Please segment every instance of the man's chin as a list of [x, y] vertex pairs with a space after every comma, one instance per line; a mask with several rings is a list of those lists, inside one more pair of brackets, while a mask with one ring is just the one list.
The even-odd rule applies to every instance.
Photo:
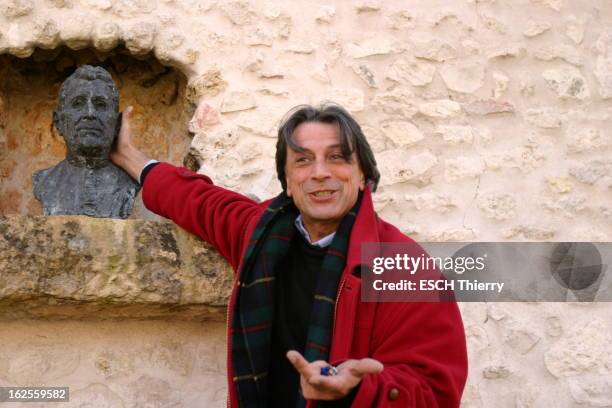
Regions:
[[95, 131], [83, 131], [78, 133], [78, 145], [85, 147], [97, 147], [102, 148], [109, 144], [105, 137], [104, 137], [103, 133]]
[[335, 211], [314, 211], [308, 213], [308, 218], [314, 221], [319, 222], [328, 222], [339, 219], [339, 214]]
[[104, 136], [103, 132], [98, 130], [92, 129], [83, 129], [78, 131], [77, 136], [80, 141], [83, 142], [87, 140], [102, 140]]

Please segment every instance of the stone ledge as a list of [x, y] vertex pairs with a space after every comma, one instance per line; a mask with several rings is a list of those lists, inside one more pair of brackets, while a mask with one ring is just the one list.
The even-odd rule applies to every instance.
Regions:
[[227, 301], [231, 289], [232, 275], [231, 269], [212, 247], [171, 223], [137, 220], [100, 219], [81, 216], [1, 216], [0, 221], [0, 319], [40, 318], [45, 319], [135, 319], [224, 320]]

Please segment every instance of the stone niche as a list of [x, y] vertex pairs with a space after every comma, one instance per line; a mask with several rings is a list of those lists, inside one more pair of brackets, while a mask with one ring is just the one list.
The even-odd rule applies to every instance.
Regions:
[[[29, 215], [39, 215], [43, 213], [40, 203], [33, 197], [31, 176], [34, 171], [52, 166], [65, 157], [65, 146], [62, 136], [53, 128], [52, 115], [62, 82], [80, 65], [87, 64], [102, 66], [110, 72], [119, 88], [122, 111], [129, 105], [134, 106], [133, 124], [135, 140], [139, 147], [151, 157], [176, 164], [182, 165], [191, 141], [187, 126], [194, 107], [185, 99], [186, 77], [179, 70], [163, 65], [151, 55], [135, 57], [122, 47], [109, 52], [86, 49], [77, 51], [64, 47], [51, 50], [37, 49], [30, 57], [22, 59], [9, 55], [0, 55], [0, 215], [16, 214]], [[137, 198], [131, 218], [154, 218], [143, 207], [141, 200]]]
[[33, 197], [31, 176], [34, 171], [52, 166], [65, 157], [64, 139], [53, 129], [52, 116], [61, 83], [78, 66], [84, 64], [101, 65], [111, 73], [119, 88], [122, 111], [129, 105], [134, 105], [133, 123], [135, 142], [152, 158], [190, 167], [188, 123], [194, 108], [185, 97], [187, 79], [180, 71], [162, 64], [151, 56], [133, 57], [122, 47], [109, 52], [57, 48], [52, 50], [37, 50], [28, 58], [20, 59], [10, 55], [0, 55], [0, 345], [0, 386], [67, 386], [70, 391], [70, 403], [41, 404], [45, 407], [223, 407], [226, 401], [225, 336], [226, 305], [233, 279], [229, 266], [211, 247], [170, 222], [147, 212], [139, 197], [128, 220], [92, 218], [84, 216], [43, 216], [41, 205]]

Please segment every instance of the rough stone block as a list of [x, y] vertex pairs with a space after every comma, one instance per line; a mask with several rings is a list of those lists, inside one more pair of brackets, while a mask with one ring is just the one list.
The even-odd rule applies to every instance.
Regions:
[[382, 130], [386, 137], [390, 139], [394, 143], [396, 147], [405, 147], [413, 145], [424, 139], [424, 137], [420, 130], [412, 123], [404, 121], [395, 121], [383, 125]]
[[0, 218], [0, 317], [12, 319], [35, 318], [60, 319], [68, 317], [72, 319], [139, 318], [210, 319], [222, 320], [232, 278], [228, 266], [212, 248], [169, 222], [99, 219], [80, 216], [28, 217], [20, 216], [5, 216]]
[[436, 118], [445, 118], [454, 117], [458, 116], [461, 112], [461, 105], [454, 101], [446, 99], [442, 99], [424, 103], [419, 106], [419, 112], [424, 115], [429, 117]]
[[554, 91], [559, 98], [573, 98], [583, 100], [589, 97], [590, 93], [585, 79], [577, 68], [569, 67], [564, 67], [566, 68], [553, 69], [547, 70], [543, 72], [543, 76], [547, 83], [550, 89]]
[[387, 70], [386, 77], [391, 80], [401, 83], [405, 83], [407, 82], [414, 86], [424, 86], [432, 82], [436, 69], [434, 65], [432, 64], [414, 59], [399, 58], [392, 63]]
[[440, 74], [446, 85], [452, 91], [464, 93], [472, 93], [479, 89], [484, 83], [484, 77], [485, 71], [482, 64], [460, 63], [462, 64], [446, 65], [440, 70]]
[[423, 186], [429, 184], [433, 174], [433, 170], [438, 163], [438, 161], [432, 153], [428, 151], [412, 154], [402, 150], [397, 149], [383, 152], [378, 155], [377, 160], [381, 174], [381, 184], [382, 186], [405, 182], [419, 186]]

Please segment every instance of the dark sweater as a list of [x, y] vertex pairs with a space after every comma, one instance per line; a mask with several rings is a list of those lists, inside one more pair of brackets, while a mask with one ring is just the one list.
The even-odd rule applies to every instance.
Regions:
[[[298, 373], [286, 357], [287, 350], [295, 350], [303, 354], [307, 337], [311, 311], [318, 278], [327, 249], [312, 245], [296, 230], [289, 252], [277, 272], [277, 279], [275, 285], [275, 314], [272, 335], [272, 346], [269, 378], [270, 390], [269, 395], [270, 407], [292, 408], [296, 406], [296, 401], [300, 385]], [[348, 397], [342, 400], [318, 403], [318, 407], [332, 408], [349, 407], [356, 393], [351, 393]]]

